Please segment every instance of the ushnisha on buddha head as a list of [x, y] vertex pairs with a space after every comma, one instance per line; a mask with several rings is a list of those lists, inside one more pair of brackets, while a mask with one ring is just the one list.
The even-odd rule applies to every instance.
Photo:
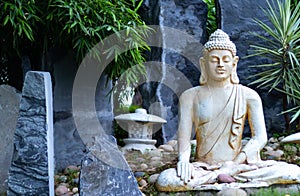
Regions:
[[[217, 29], [209, 38], [208, 42], [205, 43], [203, 49], [203, 57], [201, 57], [199, 61], [200, 65], [201, 72], [200, 81], [200, 85], [203, 85], [207, 83], [208, 75], [207, 77], [210, 61], [217, 61], [214, 63], [218, 63], [218, 66], [222, 66], [222, 63], [229, 63], [232, 65], [232, 69], [230, 75], [230, 79], [231, 83], [236, 84], [240, 83], [239, 82], [239, 78], [238, 78], [236, 69], [239, 58], [236, 54], [237, 50], [235, 44], [231, 41], [229, 37], [225, 32], [220, 29]], [[212, 56], [211, 57], [212, 53], [216, 53], [217, 57]], [[230, 56], [229, 53], [231, 54]]]

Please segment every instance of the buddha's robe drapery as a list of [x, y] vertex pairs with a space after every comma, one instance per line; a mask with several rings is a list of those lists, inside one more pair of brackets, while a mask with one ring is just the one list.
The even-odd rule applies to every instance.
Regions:
[[[213, 164], [226, 161], [232, 161], [238, 154], [241, 150], [241, 142], [244, 126], [246, 115], [247, 106], [246, 99], [244, 95], [245, 88], [244, 86], [235, 84], [233, 87], [229, 97], [225, 102], [225, 104], [217, 114], [217, 115], [203, 123], [198, 119], [196, 119], [194, 125], [196, 128], [197, 148], [196, 153], [196, 160]], [[247, 161], [252, 162], [260, 160], [259, 153], [260, 150], [256, 140], [252, 138], [242, 151], [247, 155]], [[196, 113], [198, 113], [201, 108], [196, 108]]]

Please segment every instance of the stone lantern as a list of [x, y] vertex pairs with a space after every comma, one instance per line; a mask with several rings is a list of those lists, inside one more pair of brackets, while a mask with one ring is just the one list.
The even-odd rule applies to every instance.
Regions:
[[125, 144], [127, 144], [122, 148], [125, 150], [138, 150], [142, 152], [143, 153], [147, 151], [148, 150], [152, 150], [157, 148], [153, 145], [155, 145], [157, 141], [152, 139], [153, 125], [156, 124], [161, 124], [166, 123], [166, 120], [154, 115], [149, 114], [148, 115], [146, 110], [141, 108], [135, 110], [135, 113], [122, 114], [115, 117], [115, 120], [122, 126], [120, 127], [127, 126], [128, 135], [128, 138], [124, 139]]

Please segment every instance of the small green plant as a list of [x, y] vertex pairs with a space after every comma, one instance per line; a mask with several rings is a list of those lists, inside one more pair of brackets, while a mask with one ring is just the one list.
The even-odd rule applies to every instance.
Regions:
[[124, 139], [124, 138], [128, 138], [128, 132], [126, 130], [122, 129], [122, 128], [115, 120], [113, 123], [113, 132], [114, 132], [113, 134], [117, 141], [117, 144], [120, 146], [125, 146]]
[[194, 160], [193, 159], [195, 158], [196, 152], [196, 148], [195, 144], [191, 144], [191, 152], [190, 159]]
[[282, 143], [284, 144], [280, 144], [280, 148], [284, 151], [283, 157], [284, 161], [295, 164], [299, 164], [300, 160], [297, 155], [299, 154], [300, 146], [299, 144], [287, 143]]
[[[270, 90], [268, 91], [277, 90], [284, 93], [283, 98], [283, 111], [287, 111], [284, 115], [286, 123], [286, 130], [290, 132], [290, 118], [288, 112], [288, 105], [291, 104], [299, 104], [300, 78], [300, 63], [299, 65], [300, 51], [300, 3], [294, 2], [292, 9], [291, 0], [283, 1], [279, 0], [274, 1], [267, 1], [268, 7], [267, 9], [262, 9], [271, 24], [271, 25], [257, 19], [253, 19], [269, 36], [265, 36], [255, 33], [255, 34], [262, 42], [261, 44], [257, 43], [250, 46], [249, 52], [252, 54], [247, 57], [260, 56], [269, 59], [269, 63], [257, 65], [253, 66], [256, 68], [264, 68], [264, 70], [252, 77], [259, 77], [250, 84], [258, 84], [258, 88], [265, 88]], [[292, 111], [299, 110], [294, 116], [292, 120], [295, 120], [300, 114], [300, 108], [296, 107]]]

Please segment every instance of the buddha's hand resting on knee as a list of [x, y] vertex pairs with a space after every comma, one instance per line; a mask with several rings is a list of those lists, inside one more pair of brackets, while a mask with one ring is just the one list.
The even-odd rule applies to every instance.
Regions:
[[181, 177], [179, 178], [185, 182], [183, 183], [188, 183], [194, 176], [194, 168], [192, 164], [186, 161], [179, 161], [177, 164], [177, 173], [178, 177]]

